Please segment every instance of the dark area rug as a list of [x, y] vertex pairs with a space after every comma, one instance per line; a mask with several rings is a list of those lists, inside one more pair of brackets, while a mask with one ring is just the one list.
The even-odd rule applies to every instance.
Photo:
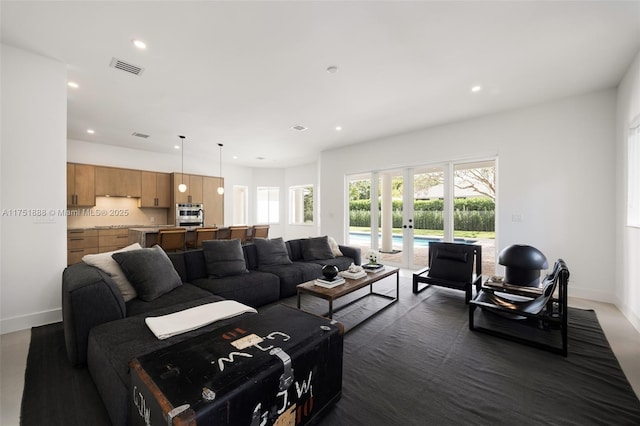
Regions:
[[[569, 354], [568, 358], [484, 334], [468, 331], [468, 312], [463, 293], [439, 288], [432, 288], [418, 295], [411, 294], [408, 278], [401, 279], [401, 300], [345, 336], [342, 399], [317, 423], [323, 426], [342, 425], [593, 425], [640, 425], [640, 403], [623, 373], [602, 331], [594, 311], [569, 309]], [[21, 414], [22, 426], [59, 425], [109, 425], [108, 417], [87, 370], [72, 368], [66, 358], [61, 324], [33, 328], [29, 352]], [[369, 314], [379, 307], [379, 300], [371, 297], [336, 315], [341, 321], [348, 323]], [[327, 308], [325, 302], [303, 297], [303, 308], [322, 311]], [[383, 284], [389, 292], [396, 289], [388, 279]], [[284, 302], [295, 306], [295, 297]]]

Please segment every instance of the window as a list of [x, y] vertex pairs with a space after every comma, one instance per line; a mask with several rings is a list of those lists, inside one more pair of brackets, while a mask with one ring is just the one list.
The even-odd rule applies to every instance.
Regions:
[[630, 126], [628, 140], [628, 163], [627, 174], [628, 178], [627, 193], [627, 201], [628, 205], [627, 214], [627, 226], [640, 227], [640, 117], [637, 117]]
[[257, 187], [257, 223], [262, 223], [266, 224], [279, 223], [279, 211], [280, 207], [279, 200], [279, 187]]
[[313, 195], [313, 185], [305, 185], [301, 186], [294, 186], [289, 188], [289, 196], [290, 214], [289, 223], [298, 225], [307, 224], [313, 224], [314, 220], [313, 213], [314, 206]]

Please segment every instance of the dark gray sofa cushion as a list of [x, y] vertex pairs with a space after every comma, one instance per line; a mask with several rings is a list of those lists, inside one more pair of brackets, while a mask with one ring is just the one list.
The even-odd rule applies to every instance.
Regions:
[[241, 274], [248, 272], [246, 267], [246, 263], [240, 240], [235, 239], [233, 240], [211, 240], [203, 242], [203, 249], [207, 271], [208, 275], [215, 278], [219, 278]]
[[125, 274], [138, 293], [138, 298], [148, 302], [152, 301], [182, 284], [182, 282], [172, 263], [164, 251], [160, 246], [157, 245], [151, 248], [114, 253], [112, 256], [118, 263]]
[[329, 244], [327, 235], [320, 237], [314, 237], [301, 240], [302, 258], [306, 261], [312, 261], [317, 260], [334, 258], [333, 252]]
[[154, 311], [159, 308], [163, 308], [191, 301], [211, 297], [211, 293], [198, 287], [188, 283], [184, 284], [175, 288], [169, 292], [149, 302], [136, 298], [126, 302], [127, 316], [132, 316], [149, 312]]
[[124, 300], [117, 286], [108, 275], [99, 269], [81, 262], [67, 267], [62, 273], [62, 305], [63, 321], [66, 349], [68, 358], [73, 365], [81, 365], [86, 363], [88, 335], [91, 328], [99, 324], [124, 318], [126, 314], [126, 308]]
[[260, 267], [265, 266], [290, 264], [293, 263], [289, 257], [286, 245], [282, 238], [264, 239], [266, 238], [255, 238], [254, 242], [257, 251], [258, 265]]
[[251, 271], [245, 274], [227, 277], [217, 278], [202, 278], [193, 280], [192, 284], [202, 289], [226, 299], [235, 300], [255, 308], [276, 301], [280, 298], [280, 281], [278, 276], [269, 273], [256, 271]]
[[[145, 324], [144, 320], [147, 314], [130, 317], [119, 321], [114, 321], [94, 327], [90, 332], [88, 350], [88, 368], [111, 419], [114, 426], [124, 426], [128, 424], [129, 415], [129, 361], [134, 358], [191, 338], [237, 321], [240, 316], [216, 322], [195, 330], [163, 340], [157, 339]], [[216, 295], [210, 297], [159, 309], [153, 312], [153, 316], [164, 315], [208, 303], [224, 300]], [[255, 315], [248, 313], [242, 315]]]

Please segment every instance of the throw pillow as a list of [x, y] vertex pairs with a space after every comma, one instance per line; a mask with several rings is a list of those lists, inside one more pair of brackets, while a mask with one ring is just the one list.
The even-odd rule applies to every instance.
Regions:
[[340, 251], [339, 246], [335, 239], [332, 237], [328, 236], [328, 242], [332, 251], [333, 255], [336, 257], [340, 256], [344, 256], [344, 254]]
[[138, 297], [135, 289], [129, 281], [116, 261], [111, 257], [115, 253], [141, 249], [142, 248], [138, 242], [133, 244], [118, 250], [96, 254], [91, 254], [83, 256], [82, 261], [87, 264], [95, 267], [101, 270], [110, 276], [119, 289], [125, 302]]
[[467, 253], [438, 249], [434, 254], [436, 258], [431, 264], [429, 275], [434, 278], [463, 283], [471, 281], [473, 262], [467, 262]]
[[280, 237], [271, 239], [259, 238], [254, 239], [258, 256], [258, 262], [259, 266], [267, 266], [274, 265], [291, 264], [292, 262], [289, 257], [286, 245], [283, 239]]
[[174, 289], [182, 284], [181, 280], [170, 259], [160, 246], [156, 245], [154, 247], [131, 251], [114, 253], [112, 257], [119, 265], [135, 289], [140, 299], [148, 302], [153, 300]]
[[203, 249], [207, 273], [214, 278], [220, 278], [228, 276], [236, 275], [248, 272], [246, 267], [246, 263], [241, 243], [238, 238], [233, 240], [212, 240], [203, 242]]
[[301, 240], [302, 253], [304, 261], [321, 260], [329, 259], [335, 257], [329, 245], [327, 235], [322, 237], [314, 237], [306, 239]]

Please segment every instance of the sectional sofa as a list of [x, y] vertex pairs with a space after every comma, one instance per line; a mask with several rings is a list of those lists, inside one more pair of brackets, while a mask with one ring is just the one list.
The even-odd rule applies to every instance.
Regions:
[[[280, 239], [256, 239], [254, 243], [240, 246], [239, 240], [225, 240], [205, 241], [202, 249], [167, 254], [172, 268], [159, 256], [161, 248], [142, 249], [133, 245], [116, 254], [110, 253], [95, 255], [100, 261], [87, 255], [88, 260], [65, 268], [62, 279], [62, 297], [63, 319], [67, 352], [70, 361], [75, 365], [86, 364], [89, 332], [96, 326], [134, 316], [148, 316], [157, 311], [164, 313], [199, 305], [208, 301], [230, 299], [256, 308], [296, 294], [296, 285], [322, 276], [322, 265], [336, 265], [340, 271], [347, 269], [351, 263], [361, 264], [361, 254], [358, 248], [328, 243], [332, 240], [326, 237], [290, 240], [285, 242]], [[125, 281], [130, 277], [137, 286]], [[115, 262], [110, 258], [121, 257]]]
[[117, 426], [128, 424], [130, 415], [128, 395], [130, 382], [129, 367], [130, 360], [232, 323], [239, 317], [226, 319], [162, 340], [153, 334], [145, 322], [146, 317], [165, 315], [213, 302], [232, 299], [254, 308], [272, 303], [295, 294], [297, 284], [320, 277], [325, 264], [335, 265], [342, 271], [353, 263], [361, 264], [360, 249], [333, 243], [326, 237], [290, 240], [285, 242], [281, 239], [257, 239], [254, 243], [241, 246], [239, 240], [218, 240], [205, 242], [202, 249], [167, 254], [159, 247], [143, 249], [138, 246], [128, 247], [117, 253], [102, 254], [66, 268], [62, 277], [63, 321], [68, 358], [75, 365], [86, 364], [113, 424]]

